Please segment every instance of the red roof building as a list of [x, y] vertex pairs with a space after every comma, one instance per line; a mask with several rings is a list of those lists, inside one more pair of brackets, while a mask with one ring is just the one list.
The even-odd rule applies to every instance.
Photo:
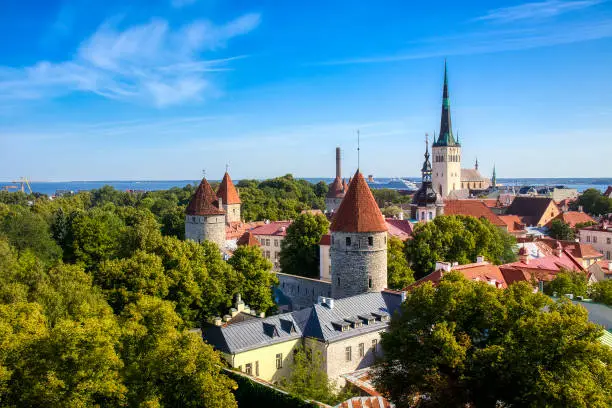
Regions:
[[521, 217], [514, 215], [499, 215], [498, 217], [506, 224], [507, 230], [509, 233], [517, 237], [524, 237], [527, 231], [526, 226]]
[[386, 218], [385, 221], [387, 227], [389, 236], [397, 237], [403, 241], [407, 240], [412, 238], [414, 227], [412, 223], [408, 220], [403, 220], [390, 218]]
[[482, 200], [465, 199], [463, 200], [445, 200], [444, 215], [459, 215], [472, 216], [479, 219], [483, 217], [496, 226], [504, 229], [508, 229], [506, 223], [500, 219], [500, 217], [493, 212]]
[[224, 176], [218, 188], [216, 196], [222, 200], [222, 204], [228, 204], [226, 205], [236, 204], [240, 204], [241, 202], [237, 191], [227, 171]]
[[480, 281], [491, 285], [500, 289], [508, 287], [507, 283], [499, 267], [488, 262], [483, 261], [474, 263], [454, 266], [449, 263], [443, 262], [439, 262], [436, 266], [436, 271], [420, 279], [409, 286], [406, 290], [408, 290], [426, 282], [431, 282], [434, 286], [438, 285], [444, 274], [454, 271], [461, 273], [467, 279], [473, 281]]
[[251, 233], [256, 236], [262, 235], [265, 236], [274, 236], [285, 237], [287, 228], [291, 225], [292, 221], [274, 221], [267, 224], [262, 225], [251, 230]]
[[592, 217], [585, 213], [580, 211], [568, 211], [566, 212], [562, 212], [550, 221], [547, 225], [550, 228], [554, 220], [559, 220], [573, 228], [578, 224], [597, 223]]
[[348, 190], [337, 211], [330, 226], [330, 231], [345, 232], [384, 232], [388, 229], [381, 212], [371, 192], [370, 188], [361, 173], [357, 171], [350, 184]]
[[327, 198], [343, 198], [345, 195], [345, 187], [344, 189], [345, 184], [342, 179], [341, 179], [338, 175], [330, 185], [327, 194]]
[[222, 215], [226, 213], [222, 209], [218, 208], [218, 200], [210, 185], [204, 177], [196, 190], [187, 207], [186, 212], [187, 215], [207, 216], [212, 215]]
[[252, 246], [262, 246], [259, 242], [255, 237], [251, 231], [246, 231], [237, 241], [237, 245], [239, 246], [243, 245]]

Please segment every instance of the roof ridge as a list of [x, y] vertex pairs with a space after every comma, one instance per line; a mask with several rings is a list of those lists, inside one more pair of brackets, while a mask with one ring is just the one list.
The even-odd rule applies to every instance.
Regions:
[[203, 216], [212, 215], [222, 215], [226, 213], [222, 209], [218, 208], [218, 201], [216, 196], [206, 178], [203, 178], [191, 199], [186, 210], [186, 214], [191, 215], [199, 215]]

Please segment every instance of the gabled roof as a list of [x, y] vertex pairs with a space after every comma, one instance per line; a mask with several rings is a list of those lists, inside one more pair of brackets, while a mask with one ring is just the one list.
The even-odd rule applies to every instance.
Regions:
[[498, 217], [506, 224], [508, 232], [511, 233], [526, 232], [526, 226], [521, 217], [515, 215], [499, 215]]
[[595, 221], [592, 217], [587, 214], [583, 212], [577, 211], [566, 211], [568, 212], [563, 212], [557, 215], [554, 219], [550, 221], [547, 225], [548, 226], [552, 225], [552, 221], [556, 219], [559, 220], [573, 228], [576, 224], [589, 223], [595, 223]]
[[[459, 271], [466, 279], [474, 281], [481, 281], [493, 285], [498, 288], [508, 288], [503, 274], [498, 266], [485, 262], [480, 262], [478, 263], [474, 263], [455, 266], [451, 268], [451, 271]], [[412, 288], [417, 286], [426, 282], [432, 282], [433, 286], [437, 286], [442, 278], [445, 272], [441, 270], [433, 272], [410, 285], [408, 288]]]
[[218, 188], [216, 196], [222, 199], [222, 204], [240, 204], [241, 202], [237, 191], [227, 171], [224, 176]]
[[408, 220], [402, 220], [390, 218], [386, 218], [385, 220], [388, 230], [389, 235], [404, 240], [411, 238], [414, 230], [413, 224]]
[[326, 196], [328, 198], [343, 198], [345, 195], [345, 190], [343, 180], [338, 176], [336, 176], [336, 177], [333, 181], [329, 186], [328, 192]]
[[488, 182], [489, 180], [481, 175], [479, 171], [476, 169], [463, 169], [462, 167], [460, 175], [460, 181], [463, 182]]
[[382, 232], [387, 231], [387, 227], [381, 212], [371, 192], [370, 188], [361, 173], [357, 170], [349, 186], [348, 190], [337, 211], [330, 226], [330, 231], [349, 232]]
[[484, 217], [495, 226], [506, 228], [507, 226], [505, 222], [480, 200], [467, 199], [465, 200], [446, 200], [444, 211], [445, 215], [461, 215], [472, 216], [476, 218]]
[[522, 216], [524, 222], [528, 223], [530, 225], [537, 225], [544, 215], [550, 205], [556, 206], [554, 202], [551, 198], [541, 197], [517, 196], [507, 210], [507, 214]]
[[237, 241], [238, 246], [242, 245], [253, 246], [262, 246], [252, 233], [251, 231], [246, 231]]
[[226, 213], [223, 210], [218, 208], [218, 200], [207, 180], [204, 177], [196, 190], [189, 203], [186, 210], [186, 214], [191, 215], [207, 216], [210, 215], [221, 215]]
[[291, 225], [292, 221], [274, 221], [267, 224], [262, 225], [251, 230], [251, 233], [256, 236], [264, 235], [269, 236], [285, 236], [287, 228]]

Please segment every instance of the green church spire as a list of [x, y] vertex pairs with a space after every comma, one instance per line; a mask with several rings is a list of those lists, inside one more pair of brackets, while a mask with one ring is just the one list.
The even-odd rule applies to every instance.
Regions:
[[438, 138], [434, 144], [434, 146], [457, 146], [460, 144], [453, 138], [450, 107], [450, 101], [448, 87], [447, 64], [445, 59], [444, 70], [444, 77], [443, 94], [442, 107], [440, 131]]

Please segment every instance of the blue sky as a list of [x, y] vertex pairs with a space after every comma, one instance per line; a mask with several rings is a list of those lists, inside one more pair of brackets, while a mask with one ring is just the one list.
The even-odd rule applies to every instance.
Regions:
[[424, 134], [438, 131], [444, 57], [448, 59], [453, 125], [463, 144], [463, 167], [471, 167], [476, 156], [486, 176], [496, 163], [498, 177], [612, 177], [612, 102], [612, 2], [603, 0], [428, 2], [388, 1], [265, 1], [195, 0], [100, 1], [2, 0], [0, 10], [0, 181], [23, 176], [36, 180], [195, 179], [205, 168], [210, 178], [220, 178], [228, 162], [233, 178], [264, 178], [290, 173], [303, 177], [334, 176], [334, 147], [344, 148], [344, 175], [356, 170], [356, 129], [361, 131], [361, 170], [379, 176], [417, 176], [422, 162]]

